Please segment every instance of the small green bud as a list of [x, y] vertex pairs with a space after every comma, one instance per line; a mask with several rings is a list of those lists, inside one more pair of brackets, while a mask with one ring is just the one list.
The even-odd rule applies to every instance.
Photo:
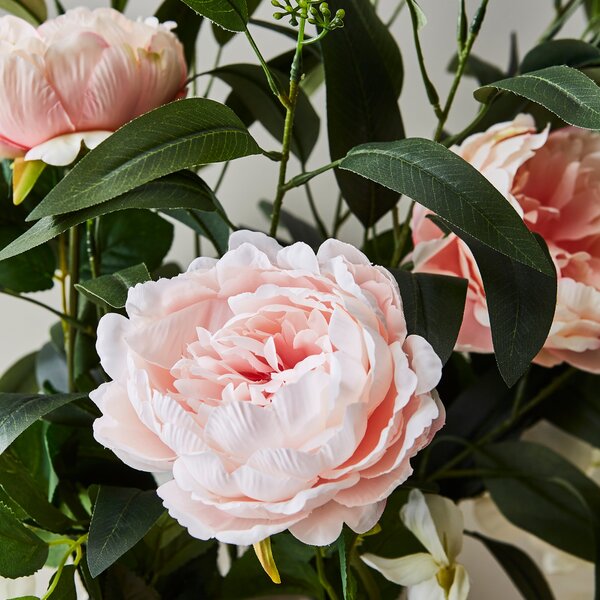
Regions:
[[274, 13], [273, 16], [274, 19], [277, 20], [281, 20], [283, 18], [284, 14], [282, 13]]

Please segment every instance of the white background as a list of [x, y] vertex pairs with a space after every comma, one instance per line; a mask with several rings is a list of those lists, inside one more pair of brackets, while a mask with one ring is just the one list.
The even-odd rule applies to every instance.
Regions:
[[[492, 0], [481, 33], [473, 52], [503, 67], [508, 64], [509, 34], [516, 31], [520, 50], [523, 55], [541, 34], [552, 17], [552, 0]], [[233, 221], [255, 227], [267, 227], [256, 207], [258, 199], [272, 199], [276, 180], [276, 164], [259, 157], [239, 160], [230, 170], [219, 195]], [[21, 356], [37, 348], [47, 339], [49, 326], [56, 320], [50, 314], [35, 306], [0, 295], [0, 373]], [[429, 72], [443, 97], [452, 79], [444, 70], [455, 50], [456, 0], [422, 0], [421, 5], [430, 20], [422, 32], [422, 40]], [[407, 134], [413, 136], [430, 136], [435, 122], [421, 83], [414, 50], [408, 12], [405, 9], [392, 30], [400, 44], [405, 64], [405, 80], [401, 103]], [[467, 541], [461, 560], [467, 565], [472, 581], [472, 598], [476, 600], [516, 600], [520, 597], [510, 582], [479, 544]], [[477, 106], [472, 97], [473, 81], [465, 79], [460, 89], [448, 122], [448, 130], [460, 130], [473, 116]], [[329, 223], [337, 195], [332, 177], [325, 175], [314, 182], [313, 188], [319, 208]], [[179, 226], [170, 257], [185, 266], [193, 257], [192, 234]], [[198, 47], [198, 70], [210, 69], [216, 50], [210, 29], [205, 24]], [[287, 39], [257, 29], [256, 35], [263, 52], [268, 58], [290, 48]], [[254, 61], [244, 39], [240, 36], [225, 49], [223, 63]], [[151, 15], [159, 4], [159, 0], [131, 0], [128, 13], [134, 17]], [[326, 138], [323, 134], [309, 166], [315, 168], [329, 161]], [[296, 192], [286, 197], [286, 207], [300, 214], [306, 214], [306, 202], [302, 192]], [[95, 7], [108, 5], [108, 0], [62, 0], [66, 8], [81, 5]], [[564, 35], [580, 36], [584, 17], [577, 15], [565, 30]], [[358, 228], [351, 222], [341, 233], [347, 241], [358, 242]], [[258, 129], [252, 131], [264, 146], [276, 150], [276, 142]], [[397, 0], [379, 0], [380, 10], [386, 16], [396, 7]], [[48, 303], [58, 305], [57, 289], [35, 296]], [[320, 113], [324, 115], [324, 94], [320, 91], [313, 99]], [[264, 8], [257, 16], [264, 19], [270, 18], [270, 2], [264, 1]], [[215, 85], [213, 98], [222, 99], [228, 88]], [[219, 170], [213, 167], [206, 176], [210, 183], [215, 180]], [[479, 2], [471, 0], [467, 2], [471, 15]], [[198, 89], [203, 90], [206, 84], [201, 79]], [[291, 172], [298, 166], [292, 163]]]

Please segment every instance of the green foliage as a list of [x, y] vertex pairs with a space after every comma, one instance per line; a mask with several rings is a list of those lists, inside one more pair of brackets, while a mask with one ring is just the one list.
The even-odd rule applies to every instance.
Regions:
[[99, 490], [94, 509], [90, 526], [87, 555], [87, 561], [91, 575], [95, 577], [107, 569], [126, 552], [141, 540], [164, 511], [161, 501], [154, 491], [143, 491], [131, 488], [103, 487]]
[[484, 478], [485, 484], [502, 513], [514, 524], [562, 550], [591, 562], [595, 559], [599, 531], [597, 518], [600, 508], [600, 488], [568, 461], [547, 448], [533, 443], [520, 441], [495, 444], [484, 447], [476, 456], [478, 465], [491, 475]]
[[478, 89], [475, 93], [475, 98], [481, 102], [489, 102], [497, 92], [509, 92], [527, 99], [544, 107], [556, 115], [566, 123], [587, 129], [600, 130], [600, 93], [595, 82], [579, 71], [567, 66], [552, 66], [539, 70], [525, 73], [516, 77], [502, 80]]
[[[66, 565], [63, 569], [56, 587], [49, 597], [49, 600], [77, 600], [77, 594], [75, 584], [76, 567], [73, 565]], [[52, 584], [56, 575], [55, 573], [50, 583]]]
[[[329, 2], [331, 12], [343, 6], [349, 15], [345, 27], [325, 37], [321, 42], [327, 92], [327, 116], [330, 153], [333, 160], [341, 158], [353, 147], [368, 142], [397, 140], [404, 137], [404, 130], [398, 102], [403, 80], [403, 64], [398, 46], [386, 27], [378, 18], [370, 0], [351, 0], [347, 2]], [[336, 177], [344, 198], [353, 212], [365, 226], [372, 225], [398, 202], [398, 193], [344, 171], [336, 171]]]
[[24, 394], [37, 392], [38, 388], [35, 375], [35, 365], [37, 353], [35, 352], [23, 357], [10, 366], [0, 379], [0, 393], [19, 393]]
[[356, 540], [356, 534], [346, 528], [344, 528], [337, 542], [340, 566], [343, 596], [344, 600], [354, 600], [358, 598], [357, 593], [357, 583], [351, 568], [350, 562], [352, 557], [353, 550]]
[[32, 575], [44, 566], [48, 553], [48, 547], [41, 539], [20, 523], [6, 506], [0, 503], [0, 549], [0, 577], [15, 578]]
[[[341, 169], [347, 169], [411, 197], [441, 217], [443, 223], [466, 242], [473, 252], [480, 268], [486, 290], [497, 360], [505, 381], [511, 385], [520, 377], [544, 343], [554, 315], [556, 278], [553, 264], [545, 250], [507, 201], [477, 170], [443, 146], [424, 139], [414, 138], [391, 143], [367, 144], [351, 150], [341, 164]], [[531, 296], [531, 277], [535, 280], [540, 295]]]
[[[430, 343], [444, 364], [448, 360], [454, 348], [462, 322], [468, 282], [461, 278], [427, 274], [413, 273], [395, 268], [392, 272], [399, 286], [407, 325], [408, 333], [422, 336]], [[444, 302], [440, 303], [440, 298], [444, 298]]]
[[[576, 68], [582, 68], [588, 66], [594, 66], [600, 64], [600, 49], [595, 46], [578, 39], [561, 39], [546, 42], [534, 47], [531, 51], [526, 54], [521, 64], [520, 69], [521, 73], [526, 73], [543, 69], [553, 66], [564, 65]], [[494, 83], [490, 81], [485, 83]]]
[[79, 210], [105, 202], [158, 178], [178, 171], [200, 165], [231, 160], [260, 152], [258, 146], [236, 115], [228, 108], [211, 100], [192, 98], [171, 103], [143, 115], [127, 124], [92, 151], [88, 153], [31, 213], [28, 220], [58, 215]]
[[197, 38], [199, 34], [203, 19], [180, 0], [164, 0], [157, 10], [155, 15], [160, 22], [174, 21], [177, 25], [175, 33], [184, 46], [184, 54], [188, 65], [191, 65], [195, 59]]
[[248, 6], [246, 0], [182, 0], [189, 6], [199, 14], [207, 18], [224, 29], [234, 32], [241, 32], [245, 30], [248, 19]]
[[[235, 35], [236, 31], [232, 31], [223, 28], [217, 25], [213, 24], [212, 28], [215, 39], [220, 46], [225, 46]], [[246, 0], [247, 2], [248, 20], [258, 7], [261, 1], [262, 0]]]
[[124, 308], [127, 298], [128, 290], [137, 284], [151, 280], [147, 267], [142, 263], [114, 273], [86, 281], [76, 286], [79, 291], [91, 301], [105, 307], [120, 308]]
[[470, 533], [470, 535], [480, 541], [496, 559], [506, 572], [516, 587], [522, 595], [523, 600], [555, 600], [548, 583], [536, 564], [527, 554], [513, 545], [498, 541], [477, 533]]
[[27, 21], [36, 26], [43, 22], [47, 17], [47, 10], [45, 0], [0, 0], [0, 9], [8, 12]]

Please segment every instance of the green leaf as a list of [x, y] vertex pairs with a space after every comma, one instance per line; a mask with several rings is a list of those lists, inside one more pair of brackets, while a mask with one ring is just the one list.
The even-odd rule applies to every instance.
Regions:
[[235, 32], [240, 32], [245, 31], [249, 16], [248, 13], [248, 8], [246, 0], [182, 0], [189, 6], [199, 14], [205, 17], [225, 29]]
[[35, 421], [53, 411], [73, 401], [85, 398], [85, 395], [77, 394], [35, 395], [0, 393], [0, 454], [4, 452], [13, 441]]
[[88, 565], [92, 577], [96, 577], [114, 563], [126, 552], [141, 540], [164, 511], [161, 501], [154, 490], [142, 491], [131, 488], [118, 488], [101, 486], [95, 504], [90, 527], [87, 556]]
[[408, 333], [422, 336], [430, 343], [441, 360], [445, 364], [453, 351], [460, 328], [465, 305], [468, 283], [466, 279], [438, 275], [415, 273], [393, 268], [391, 271], [399, 285], [407, 325]]
[[[527, 53], [522, 62], [520, 68], [521, 73], [526, 73], [557, 65], [565, 65], [576, 68], [600, 64], [600, 49], [581, 40], [575, 39], [561, 39], [546, 42], [534, 47], [531, 51]], [[485, 83], [493, 83], [491, 81]]]
[[489, 538], [476, 532], [469, 532], [470, 536], [476, 538], [488, 549], [505, 571], [521, 594], [524, 600], [554, 600], [554, 596], [545, 578], [534, 561], [524, 552], [515, 546]]
[[[18, 293], [23, 293], [46, 290], [52, 288], [54, 283], [53, 278], [56, 267], [55, 255], [49, 246], [41, 246], [19, 256], [6, 261], [0, 264], [0, 286]], [[8, 246], [23, 233], [23, 227], [4, 224], [0, 224], [0, 249]]]
[[[107, 215], [100, 221], [97, 238], [97, 242], [100, 249], [100, 270], [102, 275], [112, 274], [130, 267], [144, 263], [149, 271], [158, 268], [171, 247], [174, 234], [173, 225], [155, 213], [145, 210], [132, 209], [125, 211], [120, 211]], [[88, 261], [83, 261], [82, 266], [81, 276], [84, 280], [91, 277]]]
[[[229, 31], [213, 24], [213, 32], [215, 39], [220, 46], [224, 46], [234, 37], [236, 32]], [[261, 1], [262, 0], [247, 0], [247, 4], [248, 18], [254, 13]]]
[[600, 448], [600, 396], [597, 392], [600, 388], [600, 376], [584, 373], [579, 373], [568, 381], [566, 385], [560, 388], [546, 403], [547, 407], [544, 412], [544, 417], [561, 429], [585, 441], [596, 448]]
[[[252, 117], [260, 122], [274, 138], [281, 142], [283, 136], [285, 117], [285, 110], [280, 101], [274, 96], [267, 83], [262, 69], [259, 65], [245, 64], [232, 64], [213, 70], [211, 74], [227, 83], [232, 89], [237, 99], [242, 102]], [[320, 121], [306, 94], [301, 90], [298, 99], [295, 118], [295, 126], [293, 131], [292, 150], [304, 164], [307, 161], [317, 141], [319, 135]], [[284, 74], [272, 69], [273, 74], [283, 82]]]
[[37, 536], [19, 522], [9, 510], [9, 509], [0, 503], [0, 546], [2, 550], [0, 554], [0, 576], [12, 579], [32, 575], [44, 566], [48, 553], [48, 546]]
[[409, 196], [443, 218], [442, 229], [449, 228], [467, 243], [474, 254], [481, 272], [486, 292], [497, 361], [505, 381], [511, 386], [522, 374], [545, 342], [553, 317], [556, 297], [556, 278], [553, 264], [544, 246], [527, 228], [519, 216], [505, 199], [476, 169], [449, 150], [432, 141], [415, 138], [392, 143], [369, 144], [353, 149], [342, 162], [341, 166]]
[[177, 27], [174, 32], [182, 43], [184, 47], [184, 52], [187, 64], [192, 64], [196, 53], [196, 43], [202, 22], [202, 18], [194, 11], [187, 6], [180, 0], [164, 0], [155, 13], [160, 22], [173, 21], [177, 23]]
[[83, 158], [37, 207], [29, 216], [28, 220], [71, 212], [105, 202], [162, 176], [199, 165], [231, 160], [245, 156], [260, 153], [260, 149], [237, 116], [227, 107], [211, 100], [195, 98], [173, 102], [147, 113], [125, 125]]
[[37, 26], [47, 19], [47, 10], [45, 0], [0, 0], [0, 9], [13, 14], [16, 16], [24, 19], [30, 23]]
[[[325, 72], [329, 145], [332, 161], [341, 158], [353, 147], [368, 142], [397, 140], [405, 136], [398, 103], [403, 80], [403, 64], [398, 46], [385, 25], [380, 21], [370, 0], [337, 1], [328, 3], [332, 12], [343, 7], [348, 15], [344, 28], [326, 36], [321, 43]], [[399, 194], [370, 181], [366, 181], [350, 173], [337, 170], [336, 177], [340, 188], [349, 207], [365, 226], [373, 224], [397, 203]]]
[[600, 130], [600, 90], [594, 81], [579, 71], [567, 66], [553, 66], [543, 69], [523, 74], [516, 77], [502, 80], [475, 90], [475, 98], [481, 102], [489, 102], [497, 92], [507, 91], [525, 98], [542, 106], [555, 114], [566, 123], [583, 128], [595, 130]]
[[150, 281], [151, 277], [144, 263], [113, 273], [114, 274], [102, 276], [76, 285], [76, 288], [93, 303], [114, 308], [124, 308], [125, 306], [129, 289], [139, 283]]
[[343, 596], [344, 600], [355, 600], [357, 597], [357, 584], [351, 569], [350, 565], [352, 550], [356, 540], [356, 534], [344, 527], [337, 541], [338, 551], [340, 563], [340, 571], [341, 575]]
[[227, 251], [230, 232], [230, 228], [221, 215], [216, 212], [206, 212], [199, 210], [168, 210], [167, 214], [190, 228], [200, 235], [206, 238], [210, 241], [221, 256]]
[[[50, 600], [77, 600], [77, 593], [75, 585], [75, 575], [77, 568], [73, 565], [66, 565], [63, 569], [57, 586], [48, 598]], [[52, 578], [50, 584], [53, 582], [57, 574], [55, 573]]]
[[[498, 67], [472, 54], [467, 59], [464, 75], [472, 77], [481, 85], [487, 85], [505, 77], [505, 73]], [[454, 74], [458, 67], [458, 55], [455, 55], [447, 66], [447, 71]]]
[[[594, 561], [596, 553], [595, 528], [590, 516], [600, 510], [600, 488], [567, 460], [545, 447], [534, 443], [520, 441], [502, 443], [486, 446], [475, 455], [479, 466], [495, 474], [484, 479], [485, 484], [502, 513], [514, 524], [562, 550], [585, 560]], [[577, 495], [570, 490], [576, 490]]]
[[408, 0], [414, 9], [417, 19], [417, 25], [418, 31], [425, 27], [428, 21], [426, 16], [424, 12], [416, 0]]
[[67, 231], [72, 227], [91, 219], [115, 212], [133, 208], [148, 209], [195, 209], [205, 211], [213, 211], [215, 207], [213, 192], [201, 178], [190, 172], [184, 171], [152, 181], [113, 199], [69, 214], [42, 218], [26, 232], [0, 252], [0, 261], [16, 256], [48, 241]]
[[20, 359], [8, 368], [6, 372], [0, 378], [0, 392], [5, 393], [34, 393], [38, 391], [35, 373], [35, 367], [37, 352], [34, 352]]

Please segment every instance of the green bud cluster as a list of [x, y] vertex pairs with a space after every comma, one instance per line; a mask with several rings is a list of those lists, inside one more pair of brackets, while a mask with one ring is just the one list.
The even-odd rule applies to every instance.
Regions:
[[337, 10], [333, 18], [328, 3], [320, 0], [298, 0], [294, 3], [290, 0], [271, 0], [271, 4], [280, 10], [272, 15], [276, 20], [280, 20], [286, 17], [290, 17], [290, 23], [293, 27], [298, 25], [298, 19], [302, 17], [307, 19], [309, 23], [314, 25], [324, 31], [333, 31], [344, 26], [345, 11], [342, 9]]

